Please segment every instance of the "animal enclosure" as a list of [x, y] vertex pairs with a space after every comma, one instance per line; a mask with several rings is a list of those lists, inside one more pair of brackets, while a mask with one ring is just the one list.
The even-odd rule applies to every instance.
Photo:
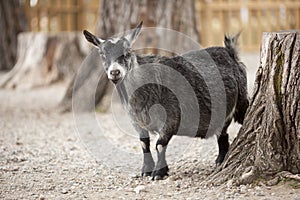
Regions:
[[86, 28], [94, 29], [98, 14], [99, 4], [99, 0], [25, 0], [23, 5], [26, 9], [26, 16], [29, 22], [30, 31], [43, 31], [48, 32], [71, 31], [80, 31]]
[[[243, 51], [258, 51], [259, 49], [262, 32], [271, 31], [289, 30], [294, 29], [300, 29], [300, 1], [294, 0], [210, 0], [195, 0], [198, 17], [198, 26], [200, 31], [201, 43], [204, 47], [215, 45], [222, 45], [223, 38], [219, 36], [225, 33], [235, 33], [242, 30], [240, 42]], [[29, 22], [31, 31], [48, 31], [52, 32], [65, 31], [81, 31], [85, 29], [95, 30], [99, 7], [99, 0], [25, 0], [26, 11]]]
[[259, 51], [261, 40], [261, 36], [263, 32], [268, 32], [284, 30], [300, 29], [300, 1], [294, 0], [214, 0], [210, 1], [206, 0], [197, 0], [197, 9], [199, 14], [200, 20], [199, 24], [202, 43], [203, 46], [218, 45], [222, 45], [222, 38], [219, 37], [220, 33], [235, 33], [242, 30], [241, 39], [240, 43], [244, 51]]

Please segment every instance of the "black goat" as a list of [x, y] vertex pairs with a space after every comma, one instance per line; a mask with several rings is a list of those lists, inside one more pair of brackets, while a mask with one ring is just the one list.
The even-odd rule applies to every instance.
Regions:
[[[225, 36], [225, 47], [213, 47], [201, 50], [187, 52], [181, 56], [169, 57], [154, 55], [135, 55], [131, 50], [132, 45], [140, 32], [143, 23], [141, 23], [126, 36], [102, 40], [85, 30], [84, 34], [87, 40], [97, 47], [104, 62], [104, 66], [108, 77], [116, 86], [123, 104], [131, 118], [134, 126], [139, 133], [144, 155], [142, 171], [142, 176], [152, 176], [155, 180], [163, 178], [169, 171], [165, 157], [166, 147], [173, 135], [181, 135], [204, 138], [216, 134], [218, 138], [219, 154], [216, 160], [217, 165], [222, 162], [229, 148], [227, 129], [233, 118], [239, 123], [243, 123], [245, 112], [248, 107], [246, 71], [243, 63], [239, 61], [238, 54], [236, 48], [238, 35], [231, 37]], [[150, 150], [150, 144], [149, 133], [155, 133], [159, 135], [156, 145], [158, 160], [155, 166]]]

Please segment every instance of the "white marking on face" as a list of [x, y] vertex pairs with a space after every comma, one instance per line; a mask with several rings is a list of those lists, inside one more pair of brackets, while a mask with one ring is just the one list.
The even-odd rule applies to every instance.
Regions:
[[116, 70], [118, 69], [120, 72], [120, 78], [124, 77], [125, 74], [125, 70], [119, 63], [115, 62], [113, 63], [109, 66], [107, 74], [108, 74], [108, 79], [111, 79], [115, 78], [111, 75], [111, 71]]
[[111, 43], [116, 44], [119, 40], [119, 38], [111, 38], [107, 40], [111, 42]]
[[101, 42], [99, 43], [102, 43], [106, 41], [100, 38], [97, 39]]

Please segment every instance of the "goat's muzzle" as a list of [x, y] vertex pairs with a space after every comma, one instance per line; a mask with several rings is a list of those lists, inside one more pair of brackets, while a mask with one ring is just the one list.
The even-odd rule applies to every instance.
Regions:
[[120, 70], [116, 69], [117, 70], [112, 70], [110, 71], [111, 77], [111, 81], [115, 84], [120, 80], [121, 76]]

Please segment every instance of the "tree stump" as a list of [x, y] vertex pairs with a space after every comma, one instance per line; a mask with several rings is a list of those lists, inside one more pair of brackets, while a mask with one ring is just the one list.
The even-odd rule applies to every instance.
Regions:
[[72, 78], [81, 64], [89, 49], [81, 33], [77, 32], [65, 33], [42, 33], [28, 32], [19, 34], [18, 39], [18, 54], [17, 62], [11, 71], [6, 74], [0, 81], [0, 86], [7, 88], [29, 88], [48, 85], [56, 81], [63, 79], [68, 80]]
[[217, 168], [215, 172], [208, 177], [206, 184], [221, 184], [231, 180], [234, 185], [247, 184], [259, 179], [271, 179], [280, 172], [285, 171], [296, 174], [300, 174], [300, 32], [279, 32], [277, 33], [264, 33], [262, 39], [260, 65], [256, 75], [255, 85], [253, 95], [242, 127], [232, 144], [228, 153], [224, 161], [221, 166]]
[[0, 28], [1, 32], [0, 37], [0, 59], [1, 57], [0, 64], [0, 70], [6, 71], [12, 69], [16, 62], [17, 52], [17, 36], [20, 32], [25, 31], [28, 29], [27, 23], [25, 15], [25, 11], [24, 6], [20, 6], [21, 2], [18, 0], [11, 0], [7, 1], [0, 1]]
[[[74, 98], [81, 103], [76, 103], [77, 109], [76, 107], [76, 112], [91, 112], [95, 110], [95, 105], [97, 105], [106, 93], [108, 87], [112, 90], [112, 84], [108, 80], [106, 73], [103, 66], [97, 49], [94, 48], [85, 59], [82, 63], [76, 74], [73, 79], [68, 86], [67, 90], [62, 100], [58, 106], [59, 112], [67, 112], [72, 110], [72, 102]], [[94, 97], [95, 102], [92, 103], [86, 100], [86, 96]], [[106, 104], [105, 107], [109, 107]]]

